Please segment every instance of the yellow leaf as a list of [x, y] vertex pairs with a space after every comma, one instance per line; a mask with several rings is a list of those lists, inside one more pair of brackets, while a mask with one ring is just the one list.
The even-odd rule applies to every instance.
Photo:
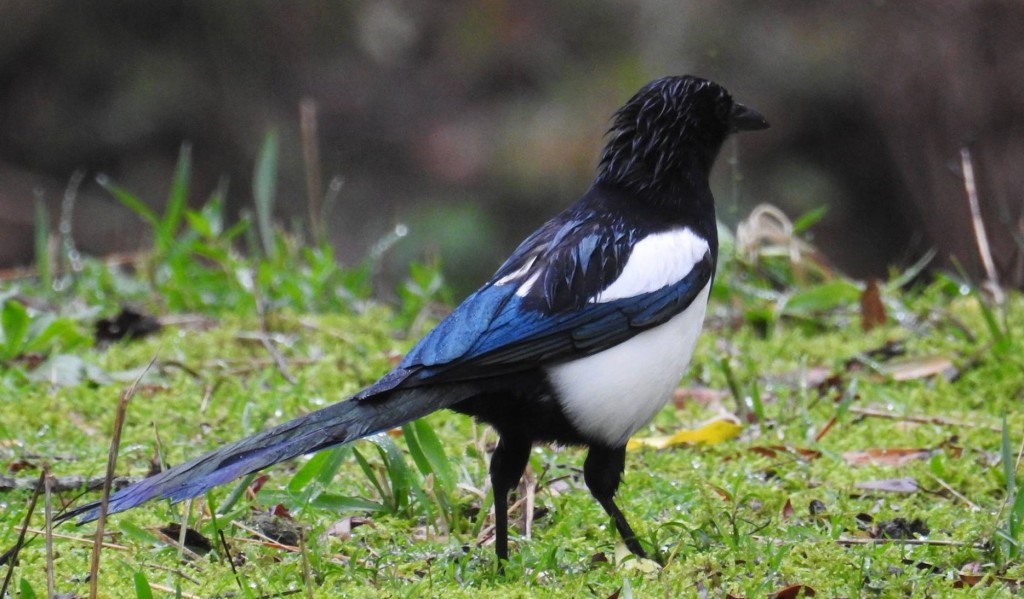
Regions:
[[662, 449], [689, 444], [713, 444], [720, 443], [738, 436], [742, 429], [737, 419], [731, 415], [723, 415], [707, 421], [695, 429], [682, 429], [671, 435], [630, 439], [627, 444], [627, 450], [634, 450], [644, 447], [651, 447], [657, 449]]
[[658, 572], [662, 569], [661, 565], [651, 559], [638, 557], [631, 553], [624, 543], [621, 540], [616, 543], [614, 554], [614, 563], [623, 570], [638, 572], [644, 574], [653, 574]]

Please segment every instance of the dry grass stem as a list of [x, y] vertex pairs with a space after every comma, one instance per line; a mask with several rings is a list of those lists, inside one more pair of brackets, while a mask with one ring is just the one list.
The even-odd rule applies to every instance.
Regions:
[[[85, 537], [69, 535], [53, 532], [52, 535], [54, 539], [59, 539], [90, 545], [95, 543], [95, 537]], [[132, 549], [127, 546], [109, 542], [103, 542], [103, 548], [121, 551], [129, 551]], [[41, 535], [46, 535], [45, 530], [41, 530], [30, 528], [27, 531], [32, 534]]]
[[307, 597], [310, 599], [314, 599], [314, 588], [305, 540], [305, 534], [301, 530], [299, 534], [299, 544], [301, 559], [303, 576]]
[[40, 475], [39, 483], [36, 487], [31, 497], [29, 507], [26, 514], [23, 525], [19, 533], [15, 546], [2, 556], [8, 561], [8, 570], [6, 574], [2, 585], [0, 585], [0, 597], [8, 597], [7, 593], [14, 570], [18, 560], [18, 555], [24, 544], [26, 535], [28, 531], [28, 527], [42, 489], [45, 473]]
[[[292, 552], [300, 552], [300, 547], [282, 544], [267, 536], [261, 532], [236, 520], [231, 524], [259, 538], [263, 544], [268, 544], [272, 546]], [[235, 538], [232, 540], [253, 541], [242, 538]]]
[[189, 498], [184, 501], [182, 513], [182, 519], [179, 528], [179, 533], [177, 541], [177, 544], [179, 552], [179, 561], [187, 549], [185, 543], [188, 531], [191, 508], [192, 508], [193, 498]]
[[535, 496], [537, 485], [536, 477], [533, 475], [532, 468], [528, 468], [525, 473], [523, 482], [525, 489], [523, 520], [523, 535], [526, 540], [532, 539], [532, 525], [534, 517]]
[[267, 306], [262, 294], [259, 290], [259, 285], [255, 285], [253, 289], [260, 329], [259, 341], [267, 351], [273, 360], [279, 372], [285, 380], [294, 385], [298, 382], [290, 372], [287, 366], [287, 362], [270, 338], [269, 329], [267, 321]]
[[188, 558], [196, 568], [202, 568], [202, 556], [185, 546], [180, 544], [180, 539], [175, 539], [166, 534], [162, 531], [154, 528], [149, 531], [162, 540], [167, 546], [179, 548], [179, 560], [182, 556]]
[[965, 147], [960, 150], [963, 178], [971, 215], [974, 232], [980, 255], [996, 304], [1002, 304], [1005, 298], [998, 280], [998, 276], [992, 256], [991, 250], [981, 213], [970, 150]]
[[158, 590], [172, 595], [173, 596], [179, 596], [185, 599], [204, 599], [203, 597], [164, 585], [156, 583], [149, 582], [149, 586], [154, 590]]
[[101, 496], [95, 536], [90, 565], [89, 594], [90, 599], [98, 598], [98, 571], [103, 542], [102, 542], [109, 501], [123, 427], [128, 405], [142, 379], [156, 363], [159, 352], [150, 361], [133, 383], [122, 393], [116, 411], [106, 471]]
[[967, 497], [960, 493], [945, 481], [934, 474], [930, 474], [931, 478], [933, 479], [948, 492], [975, 511], [980, 511], [981, 509], [978, 505], [969, 500]]

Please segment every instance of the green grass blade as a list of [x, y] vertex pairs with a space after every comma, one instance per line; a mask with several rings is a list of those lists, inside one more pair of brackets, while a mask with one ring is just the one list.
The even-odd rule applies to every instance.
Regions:
[[52, 257], [50, 253], [50, 223], [48, 211], [46, 205], [43, 201], [37, 200], [35, 210], [34, 235], [34, 250], [36, 267], [41, 287], [48, 291], [52, 290], [53, 283], [52, 276]]
[[368, 438], [377, 448], [384, 462], [390, 485], [396, 511], [401, 511], [408, 507], [409, 492], [414, 486], [411, 473], [397, 445], [387, 434], [379, 434]]
[[245, 492], [258, 475], [257, 473], [250, 473], [241, 479], [232, 489], [218, 509], [218, 513], [225, 514], [231, 510], [240, 499], [244, 496]]
[[792, 230], [793, 234], [798, 234], [805, 231], [822, 219], [828, 211], [828, 206], [824, 205], [811, 210], [805, 213], [795, 220], [792, 226]]
[[25, 353], [36, 352], [44, 352], [55, 348], [65, 351], [89, 345], [91, 337], [81, 330], [78, 323], [70, 319], [64, 318], [53, 318], [49, 315], [43, 315], [30, 325], [30, 335], [26, 341], [23, 349]]
[[1022, 541], [1021, 534], [1024, 530], [1024, 480], [1023, 478], [1016, 490], [1016, 496], [1012, 504], [1011, 510], [1009, 514], [1009, 533], [1014, 543], [1018, 545]]
[[807, 288], [790, 296], [786, 302], [783, 310], [788, 313], [798, 312], [803, 313], [824, 311], [836, 308], [844, 304], [856, 302], [860, 297], [861, 289], [847, 280], [836, 280], [831, 282]]
[[118, 523], [118, 527], [126, 536], [126, 538], [130, 538], [136, 541], [152, 546], [161, 546], [165, 544], [163, 540], [147, 530], [142, 528], [128, 520], [122, 519]]
[[191, 167], [191, 153], [189, 144], [183, 144], [180, 151], [173, 178], [164, 214], [157, 231], [157, 243], [162, 251], [168, 251], [173, 244], [174, 238], [183, 218], [187, 204], [188, 190]]
[[9, 358], [17, 356], [23, 347], [29, 329], [30, 321], [26, 308], [20, 302], [9, 300], [4, 303], [0, 316], [0, 329], [3, 335], [3, 344], [0, 348], [0, 356]]
[[364, 456], [355, 448], [353, 448], [353, 454], [360, 468], [366, 477], [377, 491], [379, 495], [387, 505], [389, 502], [390, 493], [386, 491], [382, 483], [376, 474], [372, 466]]
[[354, 511], [380, 512], [385, 510], [385, 506], [381, 503], [368, 500], [362, 498], [346, 496], [329, 493], [322, 493], [310, 502], [310, 506], [337, 514]]
[[276, 131], [270, 130], [266, 136], [257, 161], [253, 182], [253, 188], [257, 226], [264, 254], [272, 257], [274, 249], [274, 234], [272, 222], [272, 218], [277, 172], [277, 161], [278, 147]]
[[136, 572], [133, 576], [133, 580], [136, 596], [137, 599], [153, 599], [153, 595], [152, 590], [144, 573], [140, 572]]
[[430, 471], [434, 473], [435, 477], [449, 495], [455, 489], [455, 477], [450, 465], [449, 459], [445, 452], [444, 447], [428, 422], [423, 419], [419, 419], [409, 424], [415, 433], [418, 444], [423, 454], [430, 466]]
[[36, 599], [37, 596], [33, 588], [30, 584], [26, 579], [22, 578], [19, 583], [19, 587], [20, 599]]
[[937, 250], [933, 248], [927, 252], [916, 262], [890, 281], [885, 286], [886, 290], [891, 291], [901, 288], [917, 277], [931, 262], [937, 254]]
[[1013, 450], [1010, 439], [1006, 413], [1002, 416], [1001, 439], [1001, 458], [1005, 480], [1008, 503], [1013, 503], [1016, 490], [1015, 474]]
[[286, 489], [292, 493], [301, 493], [311, 482], [316, 481], [322, 486], [329, 484], [340, 467], [351, 451], [350, 447], [344, 446], [320, 452], [316, 454], [294, 474]]
[[103, 187], [109, 193], [119, 202], [149, 224], [155, 233], [160, 227], [160, 221], [156, 213], [138, 198], [129, 192], [119, 187], [104, 175], [99, 175], [96, 179], [97, 183]]

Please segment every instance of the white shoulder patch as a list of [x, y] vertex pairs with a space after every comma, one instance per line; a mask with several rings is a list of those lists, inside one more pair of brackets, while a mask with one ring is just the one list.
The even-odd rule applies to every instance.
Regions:
[[495, 282], [495, 285], [504, 285], [516, 281], [524, 276], [529, 272], [536, 260], [537, 256], [533, 256], [525, 262], [519, 268], [505, 276]]
[[590, 300], [593, 303], [603, 303], [651, 292], [676, 283], [685, 278], [709, 250], [708, 242], [688, 228], [681, 228], [647, 236], [635, 244], [619, 277], [609, 286]]
[[537, 256], [533, 256], [514, 271], [496, 281], [495, 285], [500, 286], [512, 283], [521, 283], [515, 292], [518, 297], [525, 297], [529, 294], [540, 275], [540, 271], [534, 271], [531, 275], [531, 270], [537, 260]]

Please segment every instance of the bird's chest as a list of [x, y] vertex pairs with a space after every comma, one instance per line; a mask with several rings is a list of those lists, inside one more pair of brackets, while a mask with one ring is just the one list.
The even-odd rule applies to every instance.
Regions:
[[630, 436], [650, 421], [666, 403], [685, 372], [703, 324], [710, 284], [700, 293], [688, 308], [662, 325], [641, 333], [622, 343], [596, 354], [547, 368], [548, 375], [562, 409], [569, 421], [585, 436], [615, 447], [623, 446]]

